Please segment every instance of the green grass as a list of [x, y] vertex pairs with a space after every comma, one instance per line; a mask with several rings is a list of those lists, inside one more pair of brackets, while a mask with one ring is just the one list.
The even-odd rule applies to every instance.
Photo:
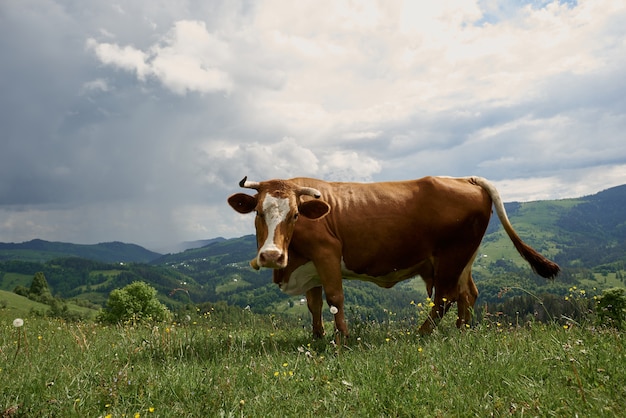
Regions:
[[0, 289], [11, 291], [17, 286], [20, 285], [26, 287], [30, 287], [33, 277], [32, 275], [21, 274], [9, 272], [9, 273], [0, 273]]
[[626, 404], [626, 353], [624, 334], [613, 330], [535, 324], [520, 329], [488, 322], [465, 332], [458, 332], [448, 319], [432, 337], [417, 337], [414, 328], [402, 322], [373, 323], [352, 323], [353, 334], [347, 347], [337, 349], [328, 338], [313, 342], [304, 327], [244, 311], [227, 325], [207, 315], [186, 322], [153, 326], [104, 326], [91, 323], [78, 324], [26, 317], [23, 328], [13, 328], [14, 313], [0, 310], [0, 413], [17, 407], [13, 416], [76, 416], [109, 417], [254, 416], [286, 416], [307, 417], [330, 416], [617, 416]]
[[215, 291], [218, 294], [226, 292], [231, 292], [249, 287], [251, 287], [249, 283], [242, 279], [240, 275], [233, 275], [231, 280], [223, 284], [216, 286]]
[[[29, 315], [33, 312], [38, 312], [39, 314], [43, 314], [49, 311], [51, 307], [49, 305], [31, 300], [26, 297], [15, 294], [11, 292], [0, 290], [0, 304], [5, 315], [10, 316], [21, 317]], [[71, 301], [65, 301], [69, 312], [80, 314], [81, 318], [94, 319], [99, 311], [87, 307], [79, 306]]]
[[11, 292], [0, 290], [0, 305], [5, 307], [2, 311], [8, 315], [23, 316], [34, 310], [44, 312], [49, 309], [49, 306], [42, 303], [36, 302], [24, 297]]

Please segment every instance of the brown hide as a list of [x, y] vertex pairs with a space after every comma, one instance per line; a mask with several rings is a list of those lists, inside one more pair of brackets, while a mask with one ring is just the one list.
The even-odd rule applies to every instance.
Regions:
[[[259, 210], [266, 195], [287, 197], [289, 204], [289, 211], [285, 221], [275, 230], [276, 248], [288, 248], [288, 254], [270, 254], [275, 259], [287, 260], [274, 273], [274, 280], [284, 291], [306, 291], [308, 305], [313, 317], [313, 332], [317, 337], [323, 334], [321, 316], [323, 288], [328, 304], [336, 308], [335, 323], [337, 330], [347, 337], [348, 331], [344, 315], [342, 276], [371, 281], [383, 287], [391, 287], [400, 281], [419, 275], [424, 279], [430, 296], [434, 295], [434, 306], [427, 321], [420, 328], [421, 333], [429, 333], [453, 302], [457, 302], [459, 314], [457, 325], [461, 326], [469, 321], [478, 292], [471, 276], [471, 266], [490, 219], [492, 204], [516, 248], [538, 273], [550, 278], [558, 273], [559, 267], [540, 255], [521, 241], [508, 221], [498, 193], [490, 183], [481, 178], [427, 177], [411, 181], [375, 183], [336, 183], [306, 178], [278, 181], [251, 183], [258, 192], [254, 199], [254, 209], [241, 210], [238, 200], [248, 200], [240, 194], [231, 196], [228, 203], [240, 212]], [[269, 232], [257, 216], [256, 227], [260, 251]], [[267, 262], [261, 250], [251, 265], [275, 267], [277, 263]], [[295, 275], [302, 277], [318, 276], [312, 281], [293, 287]], [[300, 210], [310, 202], [319, 202], [315, 212]], [[317, 193], [296, 194], [302, 188], [320, 193], [322, 198], [316, 201]], [[324, 202], [328, 204], [330, 211], [321, 210], [319, 205]], [[295, 220], [293, 215], [299, 211], [304, 215]]]

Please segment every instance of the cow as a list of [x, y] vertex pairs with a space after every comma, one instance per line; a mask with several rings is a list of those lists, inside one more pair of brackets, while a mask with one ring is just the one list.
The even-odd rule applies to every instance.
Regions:
[[388, 289], [399, 282], [419, 275], [425, 282], [428, 295], [434, 303], [425, 322], [419, 328], [420, 335], [430, 334], [453, 303], [457, 303], [458, 315], [456, 325], [460, 328], [470, 323], [478, 291], [471, 274], [472, 265], [489, 222], [493, 206], [504, 229], [519, 253], [530, 265], [534, 272], [545, 278], [553, 278], [560, 272], [560, 267], [523, 242], [511, 225], [499, 193], [492, 183], [481, 177], [436, 177], [430, 176], [415, 180], [371, 183], [330, 182], [309, 178], [280, 179], [258, 182], [241, 180], [239, 187], [256, 190], [257, 194], [235, 193], [227, 199], [234, 211], [244, 214], [256, 212], [255, 224], [257, 243], [257, 255], [250, 263], [255, 270], [261, 267], [273, 269], [273, 281], [288, 295], [306, 294], [307, 305], [312, 315], [312, 335], [319, 338], [325, 334], [322, 321], [323, 293], [334, 317], [335, 332], [346, 338], [349, 334], [344, 312], [343, 278], [369, 281]]

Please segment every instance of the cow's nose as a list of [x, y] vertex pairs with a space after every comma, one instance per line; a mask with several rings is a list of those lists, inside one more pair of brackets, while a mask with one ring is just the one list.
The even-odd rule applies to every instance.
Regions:
[[274, 250], [270, 250], [259, 253], [259, 261], [261, 266], [272, 268], [280, 268], [284, 267], [285, 257], [284, 253], [280, 251]]

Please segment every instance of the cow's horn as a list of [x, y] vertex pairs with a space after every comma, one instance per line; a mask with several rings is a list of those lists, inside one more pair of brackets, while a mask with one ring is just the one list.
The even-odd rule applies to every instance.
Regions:
[[314, 188], [308, 187], [301, 187], [298, 191], [299, 196], [300, 195], [308, 195], [313, 197], [317, 199], [321, 197], [321, 192], [318, 190]]
[[248, 181], [246, 176], [239, 182], [239, 186], [243, 188], [249, 188], [258, 190], [259, 186], [260, 188], [260, 184], [261, 183], [257, 182]]

